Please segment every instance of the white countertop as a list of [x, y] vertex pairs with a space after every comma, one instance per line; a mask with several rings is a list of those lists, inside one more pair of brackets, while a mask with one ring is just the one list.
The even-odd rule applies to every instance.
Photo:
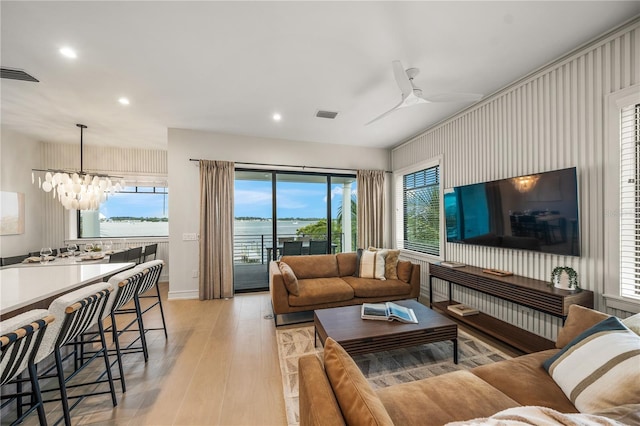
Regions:
[[133, 267], [135, 263], [93, 263], [89, 264], [81, 263], [53, 266], [53, 262], [49, 265], [39, 265], [35, 267], [9, 267], [0, 270], [0, 316], [28, 305], [53, 296], [59, 295], [102, 278]]

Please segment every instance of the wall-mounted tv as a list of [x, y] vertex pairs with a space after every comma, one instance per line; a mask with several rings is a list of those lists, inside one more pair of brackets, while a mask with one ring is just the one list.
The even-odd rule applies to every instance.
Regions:
[[479, 245], [515, 249], [530, 250], [561, 255], [580, 256], [580, 231], [576, 167], [456, 187], [444, 191], [444, 201], [447, 242]]

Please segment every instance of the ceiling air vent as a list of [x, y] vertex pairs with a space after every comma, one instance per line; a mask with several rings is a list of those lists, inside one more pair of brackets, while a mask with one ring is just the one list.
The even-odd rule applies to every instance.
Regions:
[[1, 71], [0, 76], [2, 78], [18, 80], [36, 82], [40, 81], [28, 74], [24, 71], [19, 69], [0, 68]]
[[335, 119], [338, 114], [338, 112], [328, 111], [320, 110], [316, 112], [316, 117], [320, 118]]

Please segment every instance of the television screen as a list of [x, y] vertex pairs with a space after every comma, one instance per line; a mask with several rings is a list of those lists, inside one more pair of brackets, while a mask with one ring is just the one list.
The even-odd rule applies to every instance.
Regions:
[[447, 242], [470, 244], [516, 249], [530, 250], [561, 255], [580, 256], [580, 248], [576, 167], [565, 169], [457, 187], [445, 190], [444, 196]]

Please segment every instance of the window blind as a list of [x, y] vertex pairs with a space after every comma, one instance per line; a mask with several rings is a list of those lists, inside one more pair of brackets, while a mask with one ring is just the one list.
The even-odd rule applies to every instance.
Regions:
[[402, 180], [403, 234], [402, 244], [403, 248], [432, 255], [439, 256], [440, 250], [440, 193], [439, 166], [435, 166], [404, 175]]
[[640, 104], [628, 106], [622, 110], [621, 121], [620, 177], [620, 276], [621, 296], [640, 300]]

